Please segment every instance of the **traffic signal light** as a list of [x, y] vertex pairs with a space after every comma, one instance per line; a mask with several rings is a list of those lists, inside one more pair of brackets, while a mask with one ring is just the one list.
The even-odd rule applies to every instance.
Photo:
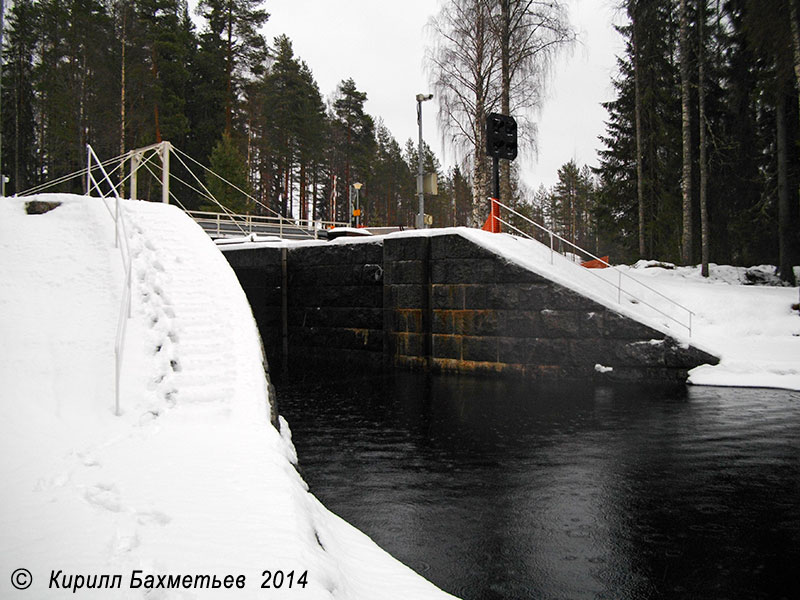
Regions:
[[504, 115], [497, 113], [489, 113], [486, 119], [486, 154], [491, 157], [512, 160], [516, 158], [517, 154], [517, 124], [513, 117]]

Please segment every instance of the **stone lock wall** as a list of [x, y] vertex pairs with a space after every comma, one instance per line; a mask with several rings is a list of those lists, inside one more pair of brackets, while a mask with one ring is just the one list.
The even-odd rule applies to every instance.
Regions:
[[573, 291], [508, 261], [454, 233], [441, 235], [386, 237], [382, 241], [302, 246], [289, 249], [226, 250], [226, 254], [250, 299], [273, 371], [286, 364], [293, 376], [328, 371], [355, 373], [395, 367], [452, 372], [513, 375], [545, 380], [684, 381], [690, 368], [705, 363], [717, 363], [716, 358], [664, 335]]
[[384, 338], [383, 325], [383, 249], [380, 243], [357, 243], [302, 247], [288, 251], [288, 298], [289, 365], [302, 369], [303, 363], [315, 369], [343, 369], [349, 372], [378, 371], [383, 365]]
[[386, 328], [393, 364], [443, 371], [512, 374], [540, 379], [565, 379], [643, 381], [684, 381], [689, 368], [706, 362], [715, 363], [718, 359], [693, 348], [687, 348], [660, 332], [621, 315], [592, 300], [504, 259], [458, 235], [390, 239], [384, 243]]
[[358, 372], [380, 370], [384, 363], [383, 300], [383, 249], [381, 243], [361, 243], [300, 246], [292, 248], [225, 249], [224, 254], [235, 271], [250, 302], [273, 374], [279, 380], [284, 374], [296, 377], [332, 370]]

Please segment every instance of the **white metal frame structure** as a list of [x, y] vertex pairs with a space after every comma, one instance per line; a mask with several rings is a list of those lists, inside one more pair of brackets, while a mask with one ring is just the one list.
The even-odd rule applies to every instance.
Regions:
[[[139, 173], [144, 170], [161, 184], [161, 201], [168, 204], [173, 202], [203, 225], [211, 219], [220, 226], [212, 227], [223, 238], [228, 232], [221, 226], [222, 222], [230, 225], [227, 230], [235, 230], [238, 235], [248, 235], [254, 228], [247, 223], [269, 223], [277, 226], [276, 234], [282, 237], [290, 232], [308, 239], [317, 239], [322, 229], [329, 226], [347, 226], [346, 222], [303, 220], [285, 217], [236, 185], [210, 169], [167, 141], [131, 150], [121, 155], [101, 162], [93, 151], [85, 169], [52, 180], [19, 193], [20, 197], [31, 195], [80, 177], [85, 179], [86, 194], [99, 191], [101, 183], [110, 193], [125, 197], [124, 187], [129, 184], [130, 193], [126, 197], [137, 199], [139, 195]], [[200, 177], [194, 173], [197, 169], [218, 179], [238, 192], [264, 211], [266, 215], [241, 215], [234, 213], [217, 200]], [[213, 213], [187, 210], [171, 190], [173, 181], [182, 184], [202, 198], [219, 208], [219, 212]], [[170, 169], [172, 158], [189, 173], [189, 181], [184, 180]], [[97, 180], [93, 174], [101, 170], [101, 177]], [[112, 180], [113, 176], [119, 179], [115, 184]]]

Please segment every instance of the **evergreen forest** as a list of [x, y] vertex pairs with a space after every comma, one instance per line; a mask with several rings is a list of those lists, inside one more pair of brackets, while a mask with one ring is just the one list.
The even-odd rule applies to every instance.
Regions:
[[[535, 117], [556, 58], [581, 40], [568, 23], [566, 2], [522, 0], [442, 0], [429, 24], [433, 39], [425, 59], [439, 108], [438, 122], [456, 156], [456, 165], [445, 170], [428, 145], [423, 146], [425, 173], [438, 173], [439, 194], [425, 199], [435, 226], [480, 225], [488, 212], [489, 164], [484, 155], [484, 118], [490, 111], [514, 115], [520, 126], [520, 156], [515, 163], [501, 162], [501, 199], [575, 243], [619, 263], [649, 258], [684, 264], [776, 264], [783, 279], [792, 282], [800, 258], [800, 0], [619, 0], [620, 34], [626, 44], [613, 81], [616, 97], [608, 103], [605, 133], [598, 139], [599, 163], [590, 167], [569, 162], [560, 167], [556, 186], [530, 188], [519, 177], [519, 162], [532, 159], [536, 140]], [[416, 209], [417, 141], [398, 142], [378, 115], [365, 113], [367, 94], [345, 71], [333, 96], [323, 97], [310, 66], [294, 53], [292, 41], [283, 35], [268, 41], [259, 31], [269, 18], [269, 0], [201, 0], [190, 7], [186, 0], [6, 0], [3, 16], [2, 113], [2, 168], [10, 195], [84, 167], [87, 143], [104, 159], [165, 139], [249, 193], [258, 203], [207, 180], [215, 196], [235, 212], [262, 214], [267, 208], [293, 218], [348, 221], [348, 199], [358, 181], [363, 224], [413, 226]], [[210, 209], [190, 189], [175, 190], [186, 209]], [[141, 197], [161, 197], [157, 182], [139, 188]], [[82, 192], [80, 180], [64, 191]]]

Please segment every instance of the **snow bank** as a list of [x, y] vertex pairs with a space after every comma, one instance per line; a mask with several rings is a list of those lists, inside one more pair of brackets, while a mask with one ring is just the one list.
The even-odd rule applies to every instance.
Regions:
[[[62, 201], [61, 207], [41, 215], [26, 215], [22, 199], [0, 199], [0, 383], [0, 475], [3, 481], [0, 554], [0, 597], [12, 597], [10, 574], [21, 567], [32, 573], [31, 598], [63, 597], [64, 590], [48, 589], [51, 571], [63, 576], [122, 575], [120, 589], [75, 594], [125, 598], [276, 597], [319, 598], [443, 598], [448, 596], [380, 550], [368, 538], [327, 511], [310, 493], [292, 464], [296, 457], [285, 422], [282, 436], [272, 425], [260, 344], [250, 309], [234, 274], [212, 241], [182, 212], [168, 205], [124, 201], [133, 260], [133, 315], [128, 324], [121, 398], [122, 416], [114, 416], [114, 340], [124, 275], [119, 254], [114, 248], [113, 224], [101, 200], [50, 194], [39, 199]], [[245, 589], [219, 590], [192, 589], [168, 590], [129, 589], [132, 571], [148, 575], [245, 575]], [[294, 572], [293, 589], [261, 590], [264, 570]], [[298, 584], [307, 571], [306, 586]]]
[[[690, 372], [690, 383], [701, 385], [756, 387], [767, 387], [800, 390], [800, 317], [790, 306], [798, 301], [798, 287], [775, 287], [746, 285], [745, 268], [710, 264], [710, 278], [703, 278], [699, 267], [679, 267], [668, 269], [658, 267], [642, 268], [619, 266], [614, 269], [629, 272], [695, 311], [692, 340], [712, 349], [722, 360], [718, 366], [700, 366]], [[774, 267], [760, 266], [764, 271], [774, 271]]]

